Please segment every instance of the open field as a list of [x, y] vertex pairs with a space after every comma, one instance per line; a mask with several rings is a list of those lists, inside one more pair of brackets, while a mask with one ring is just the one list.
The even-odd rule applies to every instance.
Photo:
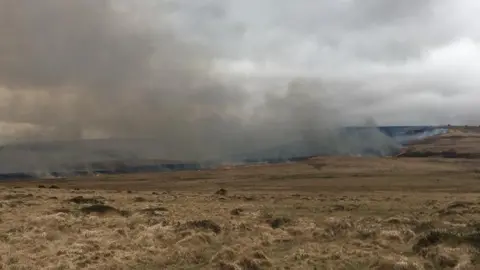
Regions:
[[360, 269], [477, 269], [480, 264], [480, 184], [480, 161], [459, 159], [407, 158], [333, 158], [317, 158], [298, 163], [226, 168], [208, 171], [99, 176], [94, 178], [3, 182], [0, 191], [0, 245], [1, 269]]

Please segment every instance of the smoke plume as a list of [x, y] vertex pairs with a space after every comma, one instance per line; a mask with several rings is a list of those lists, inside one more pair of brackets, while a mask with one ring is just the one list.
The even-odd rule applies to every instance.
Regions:
[[[127, 1], [89, 0], [0, 0], [0, 121], [7, 125], [24, 125], [5, 138], [28, 142], [70, 140], [95, 138], [134, 139], [156, 140], [162, 144], [153, 149], [139, 146], [128, 148], [139, 156], [148, 151], [174, 159], [198, 159], [223, 156], [241, 152], [250, 152], [288, 142], [300, 140], [309, 145], [326, 144], [321, 138], [332, 138], [332, 130], [342, 123], [340, 110], [328, 96], [323, 85], [300, 80], [291, 81], [285, 94], [269, 94], [256, 106], [250, 106], [261, 97], [246, 90], [241, 83], [232, 83], [222, 73], [214, 72], [214, 63], [223, 52], [213, 44], [205, 43], [185, 34], [175, 22], [176, 6], [168, 1], [159, 1], [155, 5], [147, 1], [137, 5]], [[222, 17], [221, 4], [212, 4], [216, 9], [206, 7], [198, 11], [205, 16]], [[120, 141], [115, 147], [126, 147]]]

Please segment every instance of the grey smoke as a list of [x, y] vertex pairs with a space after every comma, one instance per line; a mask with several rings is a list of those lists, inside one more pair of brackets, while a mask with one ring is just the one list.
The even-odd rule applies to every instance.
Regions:
[[[363, 61], [396, 62], [419, 57], [424, 49], [432, 44], [447, 44], [452, 36], [436, 28], [437, 15], [432, 14], [433, 1], [406, 1], [392, 9], [393, 1], [353, 1], [344, 7], [334, 1], [300, 1], [299, 5], [289, 1], [262, 1], [255, 11], [243, 1], [210, 1], [200, 4], [189, 1], [143, 1], [137, 4], [131, 1], [85, 0], [0, 0], [0, 86], [3, 90], [0, 105], [0, 122], [22, 124], [29, 126], [6, 139], [31, 142], [42, 141], [75, 140], [96, 137], [122, 139], [152, 139], [162, 144], [127, 148], [132, 156], [146, 156], [152, 153], [172, 159], [202, 159], [260, 150], [291, 142], [302, 141], [305, 149], [319, 149], [326, 145], [340, 146], [345, 143], [338, 140], [335, 130], [358, 116], [361, 121], [368, 115], [386, 113], [380, 105], [372, 109], [371, 104], [388, 104], [390, 97], [377, 91], [375, 81], [350, 76], [352, 67]], [[288, 61], [291, 49], [302, 42], [288, 33], [309, 34], [320, 44], [327, 44], [325, 51], [345, 51], [354, 60], [348, 65], [339, 55], [312, 60], [332, 67], [324, 75], [332, 77], [332, 69], [343, 75], [338, 80], [294, 79], [283, 89], [263, 95], [261, 91], [254, 93], [246, 90], [244, 84], [215, 69], [218, 60], [248, 57], [261, 61], [274, 59], [283, 54]], [[429, 36], [415, 31], [416, 24], [428, 25]], [[395, 31], [405, 29], [401, 41], [392, 42]], [[253, 38], [253, 50], [241, 45], [249, 37]], [[406, 82], [397, 75], [392, 81], [399, 88]], [[71, 156], [81, 159], [89, 155], [80, 151]], [[123, 143], [119, 141], [113, 146], [122, 150]], [[246, 11], [253, 12], [251, 17], [243, 17]], [[368, 42], [377, 34], [377, 43]], [[274, 28], [277, 23], [284, 28]]]
[[[63, 1], [59, 0], [35, 1], [23, 0], [19, 1], [1, 0], [0, 5], [0, 28], [2, 40], [0, 47], [0, 83], [9, 91], [10, 99], [2, 104], [1, 116], [3, 121], [26, 123], [41, 127], [40, 131], [29, 135], [29, 139], [64, 140], [82, 139], [84, 131], [99, 132], [109, 137], [126, 138], [156, 138], [167, 143], [171, 151], [193, 156], [213, 148], [213, 136], [219, 130], [227, 133], [238, 125], [235, 115], [245, 101], [245, 95], [233, 87], [224, 86], [210, 74], [212, 56], [210, 51], [183, 41], [166, 24], [155, 28], [146, 22], [133, 20], [138, 14], [115, 10], [114, 1]], [[168, 24], [167, 20], [160, 19], [158, 23]], [[226, 139], [228, 133], [218, 139]]]

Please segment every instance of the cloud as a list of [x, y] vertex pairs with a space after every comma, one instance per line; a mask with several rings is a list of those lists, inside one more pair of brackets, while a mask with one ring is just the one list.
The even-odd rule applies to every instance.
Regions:
[[[242, 60], [249, 59], [248, 74], [275, 78], [275, 74], [281, 76], [318, 78], [325, 83], [345, 85], [350, 87], [328, 85], [328, 89], [337, 89], [338, 94], [331, 99], [355, 118], [373, 116], [382, 124], [410, 123], [425, 124], [434, 124], [452, 121], [451, 115], [471, 115], [467, 117], [460, 116], [453, 121], [460, 123], [480, 116], [480, 112], [471, 105], [471, 100], [478, 100], [480, 96], [477, 90], [479, 83], [476, 74], [480, 71], [478, 66], [479, 52], [479, 26], [476, 13], [480, 11], [480, 4], [470, 1], [376, 1], [345, 0], [341, 1], [261, 1], [257, 11], [247, 14], [248, 3], [237, 1], [236, 19], [243, 17], [247, 30], [241, 47], [248, 47], [248, 51], [236, 50], [244, 52]], [[241, 16], [238, 10], [243, 10]]]

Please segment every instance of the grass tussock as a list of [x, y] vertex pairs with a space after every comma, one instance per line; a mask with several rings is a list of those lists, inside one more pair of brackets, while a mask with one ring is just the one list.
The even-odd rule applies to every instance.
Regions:
[[119, 210], [111, 206], [106, 205], [102, 204], [92, 204], [94, 205], [87, 206], [80, 208], [80, 211], [86, 214], [96, 214], [100, 215], [115, 214], [124, 216], [128, 215], [128, 212]]
[[221, 233], [221, 226], [211, 220], [196, 220], [194, 221], [189, 221], [185, 223], [180, 226], [180, 229], [188, 229], [186, 228], [193, 229], [198, 229], [202, 230], [211, 231], [217, 234]]
[[96, 205], [104, 204], [104, 201], [98, 198], [86, 198], [82, 196], [77, 196], [75, 197], [68, 200], [68, 201], [72, 203], [79, 204], [98, 204]]

